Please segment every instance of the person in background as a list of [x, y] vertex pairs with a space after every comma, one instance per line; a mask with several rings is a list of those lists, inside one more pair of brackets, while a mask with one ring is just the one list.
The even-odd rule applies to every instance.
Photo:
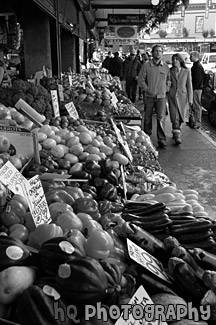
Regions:
[[116, 76], [120, 78], [120, 80], [122, 79], [122, 75], [123, 71], [122, 72], [123, 66], [123, 60], [120, 58], [119, 53], [120, 52], [115, 52], [114, 55], [114, 57], [110, 59], [109, 66], [109, 73], [114, 77]]
[[137, 85], [138, 76], [141, 68], [141, 64], [139, 60], [136, 56], [136, 51], [134, 50], [132, 50], [130, 54], [125, 60], [123, 63], [123, 80], [127, 81], [126, 82], [126, 91], [128, 98], [133, 102], [131, 103], [135, 103], [136, 99]]
[[[147, 60], [148, 62], [148, 58], [149, 59], [147, 54], [144, 52], [141, 54], [141, 62], [142, 66]], [[142, 100], [142, 98], [144, 102], [144, 92], [143, 92], [141, 87], [140, 86], [138, 92], [139, 90], [139, 98], [137, 99]]]
[[194, 129], [199, 129], [201, 125], [202, 117], [202, 113], [201, 98], [203, 86], [204, 72], [204, 70], [200, 62], [199, 52], [195, 51], [194, 51], [190, 53], [190, 59], [192, 63], [193, 61], [193, 65], [191, 68], [192, 81], [193, 91], [193, 106], [195, 122]]
[[157, 121], [157, 138], [159, 147], [164, 148], [166, 147], [165, 121], [166, 119], [166, 94], [168, 93], [170, 86], [170, 71], [168, 65], [162, 61], [162, 48], [159, 44], [152, 47], [152, 59], [143, 64], [139, 74], [138, 80], [138, 84], [142, 89], [145, 93], [144, 112], [143, 116], [144, 128], [144, 132], [150, 136], [152, 133], [152, 121], [153, 109], [155, 108], [156, 115]]
[[170, 78], [171, 84], [168, 96], [169, 110], [170, 114], [170, 118], [172, 125], [173, 138], [176, 145], [181, 144], [181, 125], [185, 120], [186, 113], [189, 109], [189, 105], [192, 105], [193, 101], [193, 94], [191, 76], [191, 71], [186, 67], [185, 62], [181, 55], [177, 53], [172, 56], [172, 66], [170, 69]]
[[109, 68], [111, 57], [112, 59], [112, 54], [110, 50], [108, 53], [108, 54], [102, 63], [102, 68], [104, 68], [108, 70], [109, 72]]

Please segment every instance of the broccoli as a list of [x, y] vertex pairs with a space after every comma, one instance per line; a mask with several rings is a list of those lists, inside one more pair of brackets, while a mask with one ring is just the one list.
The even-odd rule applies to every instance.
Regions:
[[34, 99], [39, 93], [39, 91], [37, 86], [34, 85], [33, 84], [29, 90], [29, 93], [33, 95]]
[[21, 99], [26, 100], [26, 96], [25, 93], [17, 93], [13, 96], [12, 101], [13, 99], [13, 105], [15, 105], [20, 98], [23, 98]]
[[29, 105], [33, 105], [32, 104], [34, 101], [34, 96], [33, 98], [32, 94], [28, 93], [26, 95], [26, 101]]
[[36, 100], [32, 103], [32, 107], [40, 114], [44, 114], [44, 111], [40, 102], [41, 101]]
[[27, 88], [26, 83], [24, 80], [18, 79], [14, 79], [12, 82], [12, 87], [15, 94], [18, 93], [26, 93]]

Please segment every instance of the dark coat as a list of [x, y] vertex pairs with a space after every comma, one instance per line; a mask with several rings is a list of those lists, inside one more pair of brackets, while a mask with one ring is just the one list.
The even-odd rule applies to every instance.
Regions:
[[102, 68], [104, 68], [108, 70], [109, 70], [109, 66], [111, 58], [108, 56], [107, 56], [102, 63]]
[[185, 115], [189, 107], [189, 103], [193, 103], [193, 94], [191, 78], [191, 72], [189, 69], [185, 68], [181, 68], [179, 75], [177, 76], [175, 67], [170, 68], [170, 77], [171, 85], [168, 96], [169, 105], [170, 117], [172, 123], [175, 122], [176, 110], [177, 108], [179, 112], [181, 117], [183, 123], [185, 119]]
[[123, 61], [120, 57], [113, 57], [115, 58], [111, 58], [109, 65], [109, 72], [113, 77], [116, 76], [120, 77], [120, 78], [122, 77], [122, 73]]
[[123, 79], [127, 80], [129, 79], [133, 79], [138, 76], [139, 72], [141, 68], [141, 64], [139, 60], [136, 58], [133, 60], [132, 61], [130, 57], [128, 58], [126, 58], [123, 64]]
[[193, 88], [194, 90], [198, 89], [202, 89], [203, 87], [204, 70], [202, 65], [201, 65], [200, 61], [195, 61], [197, 62], [194, 62], [192, 67], [191, 68], [192, 82]]

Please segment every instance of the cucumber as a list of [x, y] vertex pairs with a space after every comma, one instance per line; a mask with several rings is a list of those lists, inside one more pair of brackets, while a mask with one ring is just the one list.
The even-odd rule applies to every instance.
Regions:
[[187, 214], [179, 216], [180, 215], [171, 215], [173, 214], [169, 215], [169, 218], [174, 221], [175, 220], [196, 220], [196, 219], [193, 215]]
[[187, 249], [201, 248], [205, 250], [210, 251], [214, 249], [215, 247], [216, 249], [216, 243], [211, 235], [209, 238], [203, 241], [196, 242], [192, 243], [183, 244], [181, 245]]
[[165, 218], [161, 218], [161, 220], [158, 220], [150, 222], [146, 222], [140, 221], [142, 222], [136, 221], [131, 223], [133, 223], [138, 226], [146, 230], [152, 231], [151, 230], [163, 229], [167, 227], [172, 224], [172, 222], [168, 217], [168, 216], [163, 217]]
[[208, 220], [199, 220], [197, 221], [189, 224], [181, 225], [175, 225], [171, 226], [171, 234], [174, 236], [182, 234], [189, 234], [193, 235], [194, 233], [203, 231], [208, 230], [211, 228], [212, 224], [212, 222]]
[[192, 243], [197, 242], [203, 241], [211, 237], [212, 233], [210, 230], [206, 230], [201, 232], [196, 233], [192, 233], [194, 234], [190, 236], [187, 234], [176, 235], [177, 240], [182, 244]]
[[171, 218], [172, 222], [172, 225], [183, 225], [187, 223], [191, 223], [196, 222], [196, 219], [192, 219], [191, 221], [191, 219], [187, 219], [183, 220], [178, 219], [172, 220]]
[[130, 212], [134, 214], [142, 216], [147, 215], [158, 213], [164, 210], [167, 207], [162, 203], [157, 203], [153, 205], [144, 206], [142, 207], [137, 207], [139, 208], [135, 209], [136, 208], [130, 209], [125, 210], [130, 213]]

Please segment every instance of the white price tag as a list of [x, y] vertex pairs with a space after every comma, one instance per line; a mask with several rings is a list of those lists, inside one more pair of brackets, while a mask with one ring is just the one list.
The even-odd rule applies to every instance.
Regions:
[[68, 78], [69, 82], [71, 88], [73, 84], [72, 78], [72, 75], [68, 75]]
[[131, 241], [132, 240], [127, 239], [127, 243], [128, 251], [130, 258], [142, 266], [155, 275], [166, 281], [170, 282], [169, 278], [166, 273], [161, 262], [159, 261], [153, 256], [137, 245]]
[[48, 205], [47, 204], [43, 189], [42, 184], [38, 175], [33, 176], [28, 182], [24, 184], [25, 192], [28, 201], [31, 214], [36, 227], [41, 224], [48, 223], [52, 222], [51, 218]]
[[115, 92], [111, 92], [111, 96], [112, 96], [111, 100], [113, 105], [115, 106], [113, 107], [117, 107], [118, 100], [116, 96]]
[[56, 117], [60, 116], [59, 107], [58, 99], [58, 95], [57, 90], [51, 90], [51, 96], [52, 104], [54, 112], [54, 116]]
[[65, 108], [66, 108], [70, 116], [76, 119], [79, 119], [79, 115], [73, 102], [68, 102], [70, 103], [65, 104]]
[[[130, 300], [128, 304], [131, 305], [131, 309], [128, 316], [127, 314], [125, 318], [124, 316], [124, 312], [114, 325], [167, 325], [167, 323], [159, 320], [151, 321], [147, 321], [145, 318], [145, 309], [146, 305], [154, 305], [153, 301], [151, 299], [146, 291], [143, 286], [140, 286]], [[142, 312], [137, 312], [137, 317], [136, 315], [135, 308], [136, 304], [140, 306], [143, 313], [142, 315]], [[151, 316], [150, 314], [150, 319], [152, 315], [152, 319], [154, 316], [154, 312], [153, 311]]]
[[64, 101], [63, 86], [64, 85], [58, 84], [58, 92], [60, 101]]
[[19, 194], [25, 197], [25, 194], [23, 190], [22, 184], [28, 182], [26, 178], [18, 171], [10, 161], [8, 161], [1, 167], [0, 172], [0, 181], [6, 186], [15, 194]]

